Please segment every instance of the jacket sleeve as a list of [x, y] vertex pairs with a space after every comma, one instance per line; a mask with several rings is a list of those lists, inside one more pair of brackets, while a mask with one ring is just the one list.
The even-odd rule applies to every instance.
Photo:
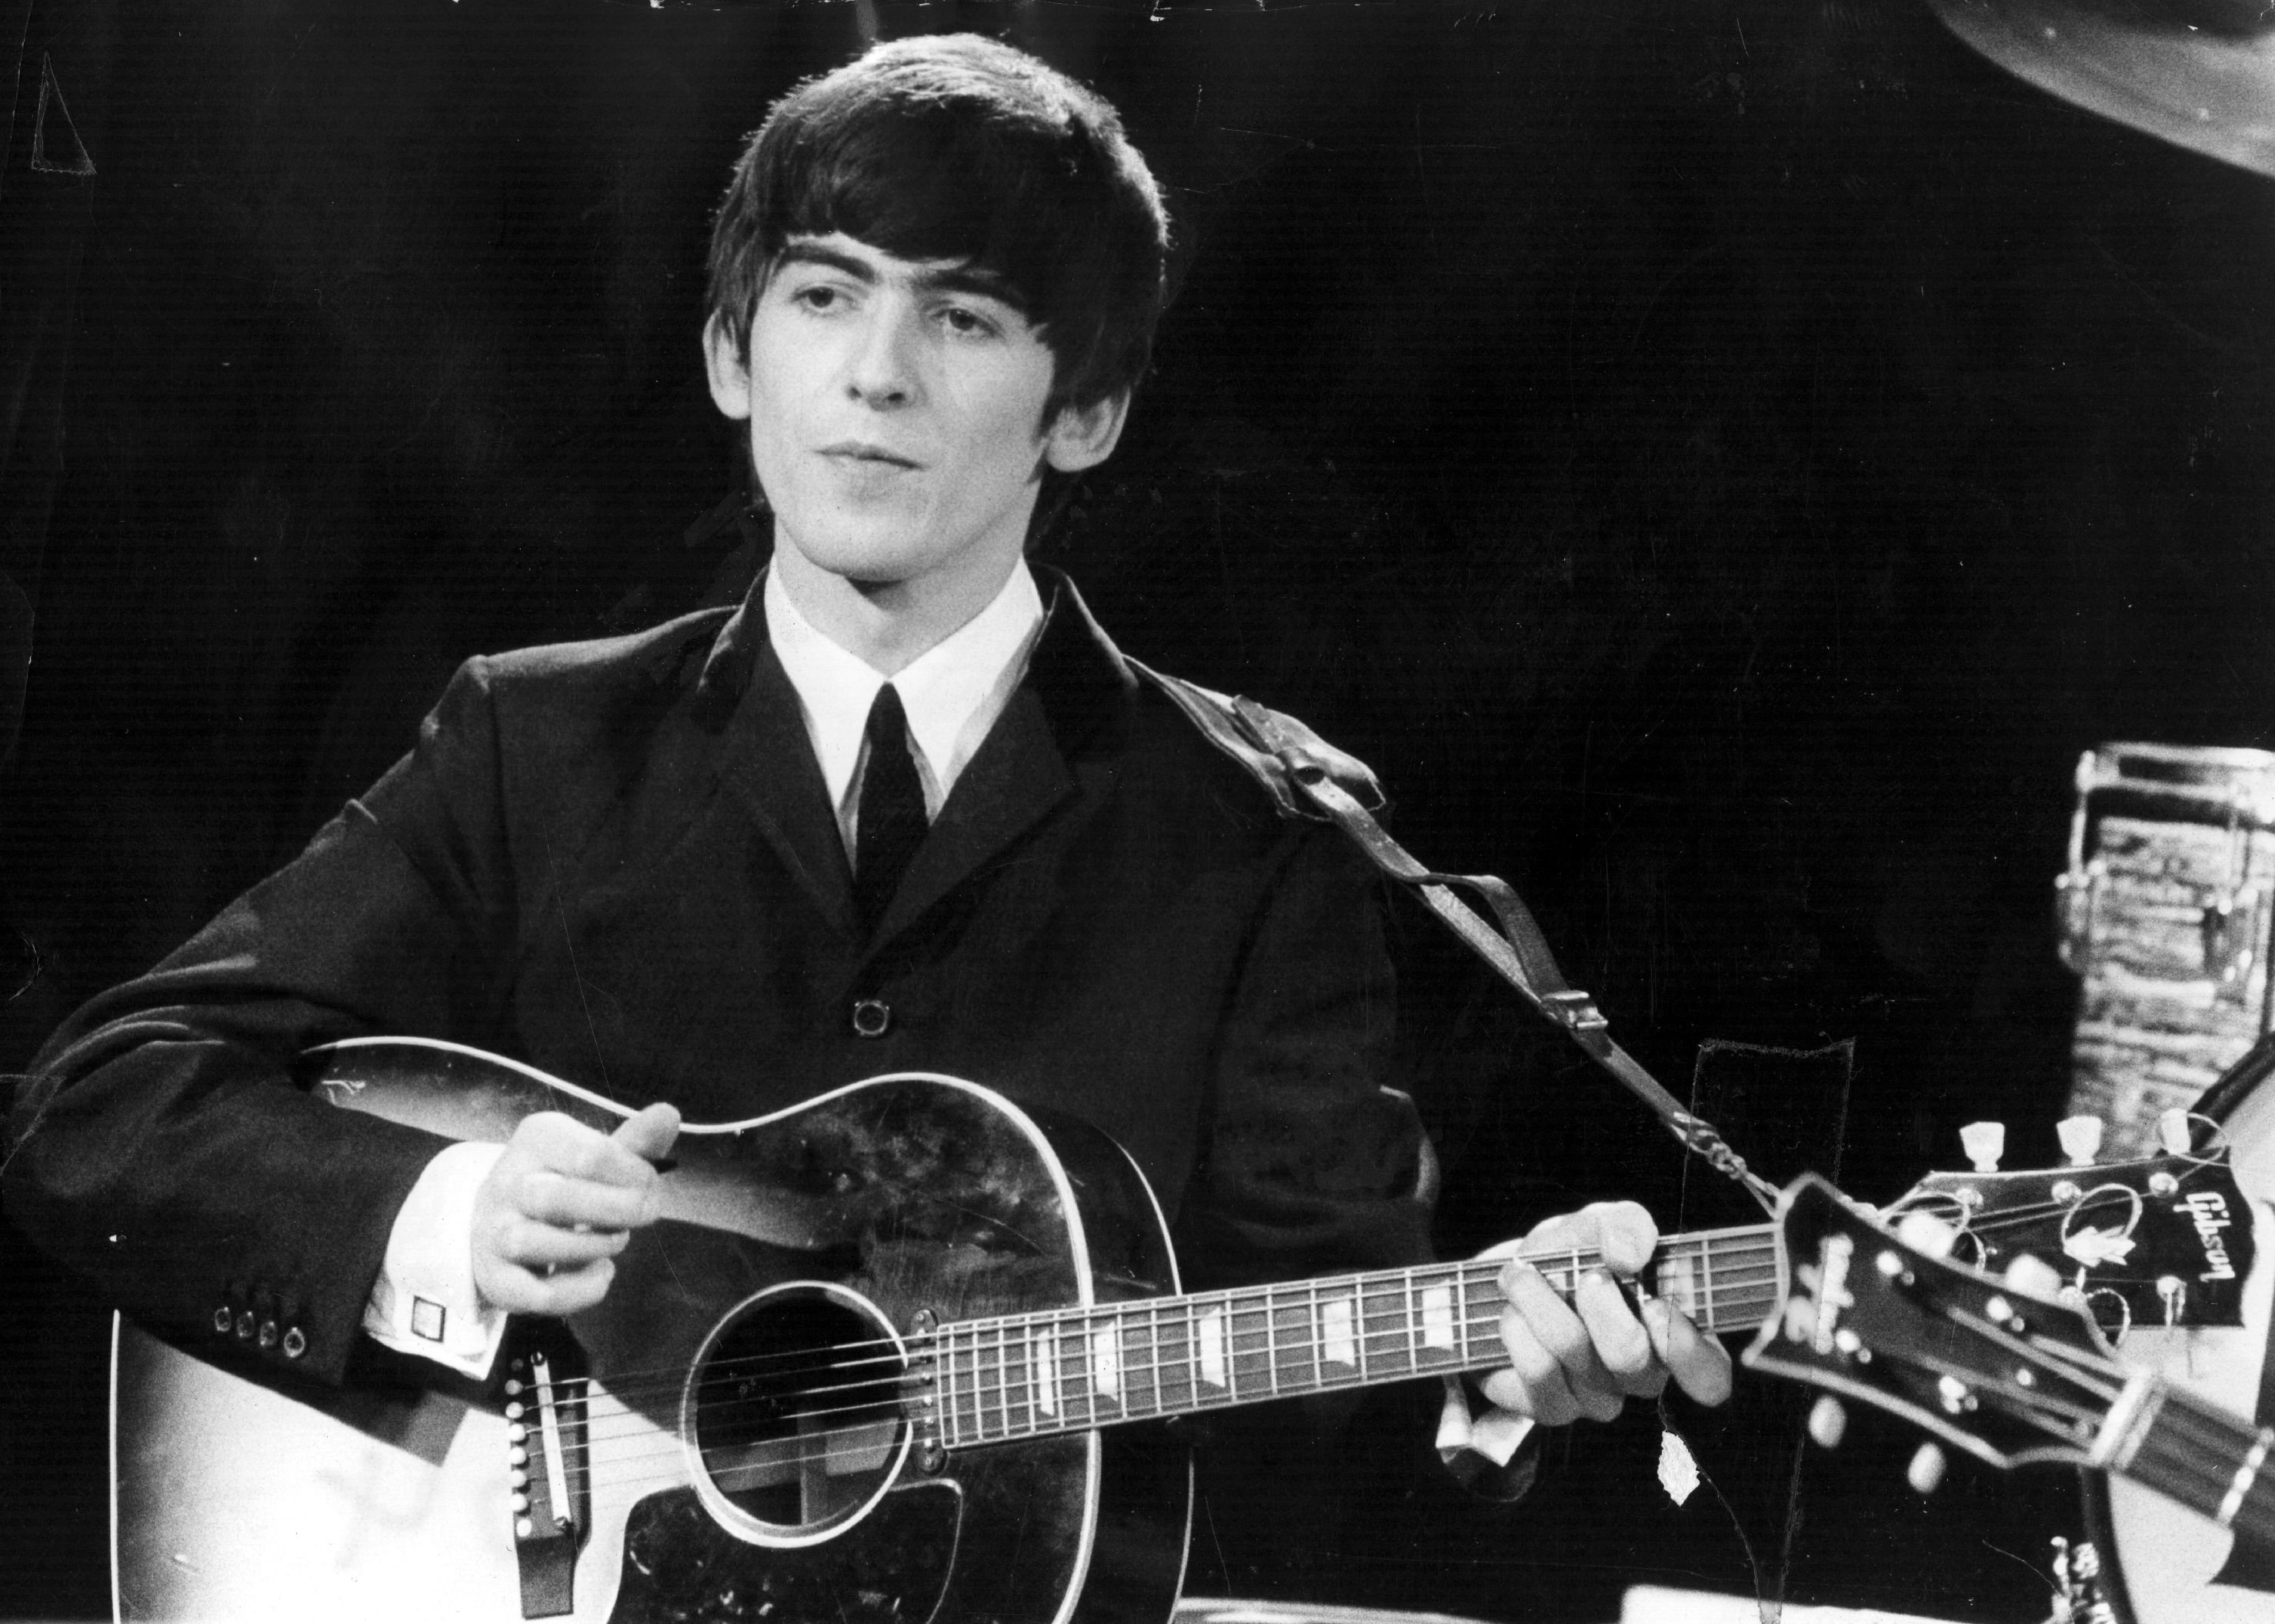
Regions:
[[313, 1045], [382, 1031], [456, 1036], [482, 1005], [488, 964], [510, 907], [490, 693], [482, 661], [459, 672], [408, 758], [321, 830], [300, 857], [242, 896], [148, 973], [99, 996], [62, 1024], [35, 1061], [10, 1127], [4, 1189], [9, 1216], [38, 1244], [90, 1277], [105, 1297], [160, 1333], [276, 1372], [337, 1383], [344, 1372], [397, 1211], [442, 1138], [320, 1101], [294, 1083], [295, 1059]]
[[1385, 939], [1379, 880], [1337, 831], [1315, 824], [1289, 825], [1221, 1027], [1212, 1101], [1200, 1163], [1179, 1220], [1180, 1255], [1190, 1260], [1188, 1287], [1205, 1288], [1427, 1261], [1435, 1164], [1412, 1101], [1383, 1082], [1389, 1076], [1396, 986]]

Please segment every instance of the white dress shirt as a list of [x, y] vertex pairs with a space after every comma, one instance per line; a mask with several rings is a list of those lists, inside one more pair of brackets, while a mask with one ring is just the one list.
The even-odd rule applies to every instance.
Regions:
[[[478, 1379], [487, 1375], [505, 1325], [505, 1312], [482, 1302], [472, 1280], [471, 1235], [475, 1192], [504, 1149], [500, 1144], [468, 1142], [447, 1147], [428, 1163], [395, 1219], [382, 1270], [364, 1314], [365, 1332], [388, 1347], [436, 1360]], [[891, 678], [902, 699], [928, 820], [935, 817], [1020, 684], [1045, 615], [1039, 592], [1023, 558], [994, 600], [974, 617]], [[867, 759], [866, 721], [871, 706], [887, 678], [819, 631], [793, 603], [778, 574], [769, 570], [761, 596], [769, 641], [795, 691], [850, 859], [856, 850], [859, 790]]]

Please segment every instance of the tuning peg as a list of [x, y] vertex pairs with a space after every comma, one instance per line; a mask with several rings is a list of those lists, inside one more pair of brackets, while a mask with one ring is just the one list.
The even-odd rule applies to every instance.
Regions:
[[1832, 1449], [1839, 1446], [1845, 1433], [1847, 1417], [1845, 1408], [1838, 1399], [1829, 1394], [1819, 1396], [1811, 1409], [1807, 1422], [1807, 1430], [1811, 1439], [1824, 1448]]
[[1989, 1174], [1997, 1172], [2005, 1148], [2006, 1130], [2002, 1122], [1986, 1121], [1967, 1124], [1959, 1129], [1962, 1147], [1976, 1173]]
[[1942, 1481], [1947, 1463], [1944, 1452], [1934, 1443], [1923, 1443], [1912, 1456], [1906, 1471], [1907, 1481], [1915, 1491], [1924, 1496], [1932, 1494]]
[[2057, 1124], [2057, 1134], [2064, 1153], [2073, 1167], [2090, 1166], [2101, 1147], [2105, 1125], [2099, 1118], [2089, 1115], [2079, 1115], [2064, 1119]]
[[1925, 1212], [1914, 1212], [1905, 1215], [1897, 1225], [1897, 1236], [1903, 1243], [1915, 1250], [1938, 1259], [1948, 1257], [1956, 1245], [1960, 1231], [1935, 1214]]
[[2050, 1301], [2057, 1299], [2063, 1285], [2062, 1278], [2057, 1270], [2035, 1255], [2024, 1253], [2016, 1256], [2003, 1272], [2003, 1282], [2011, 1289], [2022, 1295]]
[[2191, 1148], [2193, 1136], [2186, 1108], [2175, 1107], [2167, 1109], [2158, 1115], [2157, 1129], [2159, 1142], [2166, 1153], [2175, 1156], [2186, 1155]]

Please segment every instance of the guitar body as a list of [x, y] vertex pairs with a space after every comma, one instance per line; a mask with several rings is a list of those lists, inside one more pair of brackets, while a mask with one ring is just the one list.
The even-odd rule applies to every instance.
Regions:
[[[2142, 1484], [2089, 1473], [2086, 1481], [2089, 1522], [2105, 1555], [2113, 1557], [2134, 1624], [2275, 1624], [2275, 1567], [2263, 1573], [2226, 1571], [2235, 1538], [2221, 1527]], [[2245, 1282], [2242, 1326], [2178, 1330], [2138, 1326], [2120, 1349], [2126, 1363], [2156, 1368], [2173, 1385], [2241, 1417], [2255, 1415], [2269, 1345], [2271, 1301], [2275, 1295], [2275, 1088], [2258, 1086], [2233, 1099], [2210, 1096], [2197, 1107], [2220, 1121], [2233, 1151], [2233, 1170], [2249, 1212], [2233, 1215], [2256, 1235], [2255, 1263]]]
[[[941, 1454], [925, 1446], [926, 1326], [1174, 1293], [1175, 1270], [1162, 1219], [1135, 1164], [1105, 1136], [1075, 1122], [1041, 1122], [997, 1095], [949, 1078], [911, 1074], [860, 1083], [767, 1119], [684, 1129], [663, 1182], [663, 1217], [622, 1253], [611, 1292], [595, 1310], [509, 1340], [517, 1396], [408, 1387], [283, 1394], [205, 1363], [122, 1322], [116, 1348], [113, 1404], [114, 1584], [121, 1620], [578, 1620], [941, 1624], [1163, 1624], [1182, 1578], [1191, 1492], [1187, 1452], [1159, 1425], [1126, 1425]], [[627, 1113], [608, 1101], [493, 1055], [419, 1040], [382, 1039], [319, 1051], [317, 1091], [336, 1102], [461, 1138], [503, 1140], [525, 1114], [558, 1109], [608, 1129]]]

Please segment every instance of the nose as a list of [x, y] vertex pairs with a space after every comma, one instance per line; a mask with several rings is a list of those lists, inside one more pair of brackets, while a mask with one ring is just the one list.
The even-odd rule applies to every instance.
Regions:
[[863, 330], [849, 366], [848, 392], [874, 409], [889, 409], [909, 404], [918, 390], [912, 313], [895, 308], [899, 301], [881, 299]]

